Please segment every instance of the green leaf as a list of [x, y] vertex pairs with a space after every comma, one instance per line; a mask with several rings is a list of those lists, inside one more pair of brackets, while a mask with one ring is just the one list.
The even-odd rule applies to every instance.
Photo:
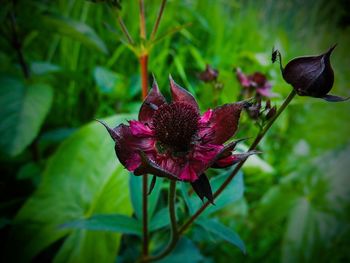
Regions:
[[[242, 198], [243, 197], [244, 187], [243, 176], [241, 172], [238, 173], [225, 189], [219, 196], [219, 197], [214, 200], [214, 205], [210, 205], [206, 209], [201, 216], [207, 216], [212, 213], [217, 211], [230, 204]], [[188, 184], [182, 186], [182, 192], [183, 196], [191, 214], [193, 214], [203, 204], [199, 197], [193, 194], [189, 197], [187, 193], [189, 188]], [[234, 167], [222, 174], [218, 176], [213, 177], [210, 181], [211, 186], [214, 193], [218, 189], [231, 173]]]
[[119, 233], [140, 235], [141, 237], [142, 231], [141, 226], [138, 221], [133, 218], [124, 215], [114, 214], [101, 214], [99, 215], [95, 215], [91, 217], [86, 219], [78, 220], [66, 223], [62, 225], [63, 228], [84, 229], [90, 230], [101, 231], [119, 232]]
[[96, 49], [101, 52], [107, 54], [108, 52], [106, 45], [103, 41], [96, 33], [91, 27], [84, 23], [67, 18], [62, 16], [51, 14], [47, 14], [47, 15], [40, 17], [40, 23], [44, 23], [45, 27], [50, 29], [50, 31], [56, 32], [62, 35], [76, 40], [89, 47]]
[[60, 71], [61, 69], [61, 67], [57, 65], [48, 62], [42, 61], [36, 61], [31, 63], [31, 72], [36, 75], [42, 75], [50, 73], [54, 73]]
[[[136, 215], [137, 219], [142, 220], [142, 176], [137, 176], [131, 175], [130, 178], [130, 195], [133, 208]], [[155, 210], [159, 197], [162, 185], [163, 179], [158, 177], [156, 183], [152, 192], [148, 197], [148, 215], [149, 219], [151, 218]], [[148, 179], [148, 183], [150, 184], [152, 178], [149, 174]]]
[[119, 75], [112, 71], [103, 67], [96, 67], [93, 72], [94, 78], [98, 87], [101, 92], [107, 94], [112, 92], [116, 89], [118, 82], [121, 82], [121, 79]]
[[[129, 174], [117, 160], [114, 150], [114, 144], [104, 127], [96, 122], [92, 122], [77, 131], [63, 143], [49, 161], [43, 175], [42, 183], [32, 197], [26, 202], [17, 215], [14, 222], [14, 231], [8, 246], [17, 250], [9, 254], [15, 258], [11, 262], [27, 262], [41, 251], [62, 238], [63, 243], [53, 262], [113, 262], [119, 247], [121, 235], [116, 233], [90, 231], [82, 229], [71, 230], [59, 228], [64, 223], [91, 217], [96, 214], [113, 213], [124, 215], [130, 215], [132, 210], [129, 200], [129, 193], [128, 188]], [[113, 125], [122, 122], [131, 116], [123, 115], [106, 120]]]
[[217, 221], [212, 219], [200, 219], [194, 222], [199, 225], [209, 232], [214, 234], [217, 236], [239, 248], [243, 253], [246, 253], [246, 251], [244, 243], [236, 232]]
[[1, 121], [0, 126], [0, 145], [1, 151], [11, 156], [15, 156], [19, 154], [35, 139], [50, 108], [52, 102], [53, 92], [50, 86], [43, 84], [36, 84], [26, 85], [19, 80], [5, 77], [0, 79], [0, 106], [0, 117]]
[[203, 262], [204, 258], [201, 254], [199, 250], [192, 241], [187, 238], [184, 238], [180, 239], [175, 248], [170, 254], [163, 259], [162, 259], [157, 262], [162, 263], [179, 263], [177, 262], [186, 263], [192, 263]]

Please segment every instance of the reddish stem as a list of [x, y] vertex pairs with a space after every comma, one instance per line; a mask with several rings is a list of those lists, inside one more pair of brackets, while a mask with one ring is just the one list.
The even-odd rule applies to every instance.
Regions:
[[146, 54], [142, 55], [141, 55], [139, 59], [140, 60], [141, 72], [141, 76], [142, 86], [141, 84], [142, 90], [142, 97], [143, 101], [146, 97], [148, 92], [148, 55]]

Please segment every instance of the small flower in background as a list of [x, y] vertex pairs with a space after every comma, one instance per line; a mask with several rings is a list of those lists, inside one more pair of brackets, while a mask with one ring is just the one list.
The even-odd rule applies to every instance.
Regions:
[[236, 68], [236, 75], [237, 79], [242, 87], [242, 94], [244, 98], [252, 98], [250, 97], [262, 98], [260, 97], [267, 98], [276, 97], [277, 95], [278, 94], [271, 92], [272, 87], [271, 83], [268, 81], [265, 75], [259, 72], [256, 72], [250, 75], [248, 75], [244, 74], [240, 68]]
[[204, 82], [207, 83], [212, 82], [217, 80], [219, 73], [219, 71], [213, 68], [208, 64], [206, 65], [206, 69], [200, 73], [199, 74], [198, 78]]
[[279, 50], [274, 50], [272, 54], [272, 61], [274, 62], [279, 59], [280, 66], [283, 77], [287, 83], [291, 84], [299, 96], [307, 96], [321, 98], [327, 101], [334, 102], [342, 101], [350, 99], [328, 94], [332, 88], [334, 81], [334, 73], [330, 61], [330, 56], [337, 45], [334, 45], [321, 55], [315, 56], [307, 56], [295, 58], [288, 62], [284, 69], [282, 65], [281, 56]]
[[250, 104], [250, 106], [246, 108], [246, 110], [250, 118], [258, 122], [258, 124], [262, 127], [264, 126], [265, 122], [269, 120], [276, 114], [277, 108], [276, 106], [271, 106], [271, 101], [267, 100], [264, 107], [262, 106], [263, 102], [262, 103], [261, 99], [256, 99], [256, 101], [255, 102]]
[[160, 91], [155, 80], [151, 90], [140, 108], [138, 121], [134, 120], [129, 121], [129, 125], [121, 124], [112, 129], [102, 122], [115, 142], [115, 148], [118, 159], [127, 169], [137, 175], [150, 174], [175, 180], [190, 182], [201, 199], [205, 197], [212, 202], [213, 198], [209, 182], [204, 173], [209, 167], [224, 168], [232, 165], [254, 153], [250, 152], [239, 154], [232, 153], [238, 141], [225, 144], [237, 131], [241, 110], [247, 106], [247, 102], [240, 102], [223, 105], [214, 109], [209, 109], [201, 116], [195, 98], [188, 92], [173, 81], [170, 76], [170, 86], [172, 98], [172, 103], [167, 103]]

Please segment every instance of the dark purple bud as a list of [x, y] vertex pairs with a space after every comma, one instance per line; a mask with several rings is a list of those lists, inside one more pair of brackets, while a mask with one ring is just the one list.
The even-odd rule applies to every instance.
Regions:
[[268, 120], [269, 120], [274, 117], [277, 111], [277, 107], [275, 106], [273, 106], [273, 107], [269, 109], [265, 117], [267, 121]]
[[213, 68], [209, 65], [207, 63], [206, 68], [206, 69], [199, 74], [199, 79], [206, 83], [211, 82], [217, 80], [217, 78], [219, 74], [218, 70], [217, 70]]
[[204, 197], [206, 197], [210, 203], [214, 204], [214, 200], [211, 187], [208, 179], [206, 175], [205, 174], [201, 174], [197, 180], [191, 183], [192, 186], [197, 195], [199, 196], [202, 201]]
[[309, 56], [299, 57], [292, 60], [288, 63], [284, 69], [282, 67], [282, 74], [285, 81], [293, 86], [298, 95], [303, 96], [309, 96], [318, 98], [322, 98], [328, 101], [343, 101], [349, 98], [344, 98], [332, 95], [328, 95], [328, 93], [332, 88], [334, 81], [334, 73], [330, 61], [330, 57], [336, 45], [335, 45], [326, 52], [320, 55], [316, 56]]

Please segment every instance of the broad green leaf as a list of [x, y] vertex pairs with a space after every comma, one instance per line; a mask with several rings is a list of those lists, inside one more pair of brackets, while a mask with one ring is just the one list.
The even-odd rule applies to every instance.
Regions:
[[162, 259], [157, 262], [162, 263], [179, 263], [177, 262], [186, 263], [192, 263], [203, 262], [204, 258], [201, 254], [199, 250], [192, 241], [187, 238], [183, 238], [178, 241], [178, 242], [175, 248], [169, 255]]
[[36, 61], [31, 63], [31, 71], [33, 74], [40, 75], [57, 72], [61, 70], [61, 67], [57, 65], [48, 62], [42, 61]]
[[[219, 210], [228, 205], [238, 200], [243, 197], [244, 188], [243, 177], [242, 173], [238, 171], [238, 173], [225, 189], [219, 196], [219, 197], [214, 200], [214, 205], [210, 205], [206, 209], [202, 214], [202, 216], [206, 216], [214, 212]], [[197, 195], [193, 194], [190, 196], [188, 196], [188, 191], [191, 187], [187, 185], [183, 185], [181, 189], [186, 203], [188, 207], [191, 214], [195, 213], [196, 210], [200, 208], [203, 203]], [[233, 167], [224, 173], [218, 176], [213, 177], [210, 181], [211, 186], [214, 193], [219, 187], [220, 187], [227, 177], [232, 173]]]
[[107, 47], [103, 41], [96, 33], [91, 27], [84, 23], [67, 18], [62, 16], [51, 14], [46, 15], [39, 18], [41, 22], [45, 24], [45, 28], [50, 28], [50, 31], [59, 33], [60, 34], [71, 38], [80, 42], [85, 45], [96, 49], [106, 54], [108, 53]]
[[244, 253], [246, 253], [246, 251], [244, 243], [236, 232], [217, 221], [212, 219], [200, 219], [194, 222], [199, 225], [204, 228], [204, 229], [226, 241], [236, 246]]
[[[10, 255], [17, 257], [13, 262], [28, 261], [41, 251], [62, 238], [63, 243], [53, 262], [113, 262], [120, 243], [120, 234], [114, 233], [90, 231], [81, 229], [71, 230], [59, 228], [63, 223], [88, 218], [96, 214], [113, 213], [124, 215], [130, 215], [132, 210], [129, 200], [129, 193], [128, 188], [129, 174], [117, 160], [114, 150], [114, 144], [104, 127], [96, 122], [94, 122], [81, 128], [65, 141], [50, 159], [44, 172], [42, 182], [36, 191], [20, 210], [15, 219], [10, 247], [17, 250]], [[129, 116], [123, 115], [118, 117], [114, 117], [107, 120], [111, 126], [128, 119]]]
[[44, 84], [34, 84], [26, 85], [20, 80], [4, 77], [0, 78], [0, 79], [0, 117], [1, 121], [0, 126], [0, 147], [3, 152], [11, 156], [15, 156], [19, 154], [35, 139], [50, 108], [53, 95], [52, 87]]
[[[142, 176], [137, 176], [131, 175], [130, 178], [130, 196], [132, 205], [134, 209], [134, 213], [136, 214], [137, 219], [142, 220]], [[159, 197], [160, 192], [162, 185], [163, 179], [158, 177], [156, 181], [156, 183], [152, 192], [148, 197], [148, 215], [149, 219], [151, 218], [155, 210]], [[152, 177], [150, 174], [148, 177], [148, 183], [150, 184]]]
[[142, 231], [141, 226], [138, 221], [133, 218], [124, 215], [114, 214], [99, 214], [86, 219], [78, 220], [66, 223], [61, 228], [76, 229], [83, 229], [99, 231], [103, 231], [118, 232], [122, 233], [129, 234], [141, 235]]
[[93, 73], [95, 81], [98, 87], [101, 92], [107, 94], [112, 92], [115, 91], [119, 81], [120, 83], [121, 81], [121, 77], [116, 73], [110, 70], [99, 66], [95, 68]]

